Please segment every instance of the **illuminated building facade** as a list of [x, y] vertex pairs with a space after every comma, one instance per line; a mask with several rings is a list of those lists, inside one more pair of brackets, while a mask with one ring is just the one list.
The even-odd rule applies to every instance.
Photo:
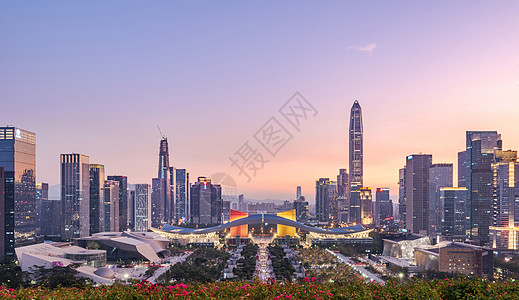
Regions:
[[440, 207], [441, 235], [449, 240], [456, 241], [463, 241], [467, 238], [466, 225], [466, 219], [465, 210], [467, 194], [467, 189], [464, 187], [443, 187], [439, 189]]
[[146, 232], [151, 226], [151, 185], [147, 184], [136, 184], [135, 187], [135, 223], [135, 231]]
[[169, 149], [168, 142], [166, 137], [162, 137], [160, 143], [159, 153], [158, 174], [157, 178], [162, 179], [162, 185], [161, 187], [162, 191], [157, 195], [161, 195], [161, 204], [157, 206], [164, 210], [160, 214], [162, 218], [161, 222], [166, 223], [170, 223], [172, 215], [171, 210], [172, 210], [171, 203], [171, 181], [169, 161]]
[[112, 181], [116, 181], [119, 183], [118, 202], [117, 207], [118, 205], [118, 212], [117, 212], [119, 219], [119, 223], [118, 228], [122, 231], [128, 229], [129, 224], [128, 209], [129, 200], [128, 197], [128, 191], [127, 176], [108, 176], [107, 179]]
[[90, 200], [89, 208], [90, 214], [90, 234], [92, 234], [104, 231], [104, 185], [105, 182], [104, 165], [98, 164], [90, 164], [89, 168], [90, 178], [90, 188], [89, 186]]
[[34, 133], [19, 128], [6, 126], [8, 127], [0, 127], [0, 167], [4, 167], [5, 184], [4, 205], [4, 210], [1, 212], [4, 217], [4, 224], [5, 228], [2, 234], [4, 240], [5, 248], [0, 251], [10, 256], [14, 255], [14, 248], [16, 247], [35, 243], [36, 227], [35, 189], [36, 181], [36, 137]]
[[164, 194], [167, 192], [164, 188], [164, 179], [160, 178], [152, 178], [152, 188], [151, 201], [152, 205], [151, 209], [152, 221], [152, 227], [160, 227], [166, 224], [165, 217], [165, 209]]
[[466, 214], [468, 223], [467, 227], [470, 231], [470, 239], [477, 241], [482, 245], [489, 243], [490, 235], [489, 228], [492, 223], [492, 206], [493, 188], [492, 184], [493, 176], [491, 167], [494, 157], [494, 151], [502, 149], [501, 135], [494, 131], [466, 131], [466, 156], [467, 160], [466, 167], [466, 185], [468, 192]]
[[104, 197], [105, 225], [104, 231], [111, 232], [117, 232], [120, 230], [119, 213], [119, 182], [114, 180], [106, 180], [104, 184]]
[[363, 133], [362, 110], [357, 100], [355, 100], [350, 113], [349, 140], [349, 168], [350, 172], [349, 177], [349, 185], [350, 195], [349, 200], [350, 204], [349, 213], [349, 221], [353, 223], [361, 223], [360, 190], [363, 186]]
[[435, 236], [441, 233], [441, 215], [440, 188], [445, 187], [453, 187], [453, 164], [449, 163], [436, 163], [432, 164], [429, 170], [429, 236]]
[[[282, 237], [288, 236], [293, 237], [297, 236], [296, 235], [296, 228], [292, 226], [277, 224], [277, 236]], [[289, 220], [296, 221], [296, 209], [286, 211], [275, 214], [278, 216]]]
[[374, 214], [375, 218], [375, 227], [379, 227], [382, 225], [389, 225], [391, 220], [393, 217], [393, 207], [389, 192], [390, 192], [389, 188], [377, 188], [376, 191], [375, 210]]
[[405, 228], [406, 226], [406, 185], [405, 187], [406, 179], [406, 167], [399, 169], [399, 183], [398, 181], [399, 189], [399, 199], [398, 206], [399, 222], [401, 225], [401, 227]]
[[221, 185], [212, 184], [210, 178], [202, 177], [198, 177], [198, 181], [193, 184], [190, 189], [190, 196], [191, 222], [195, 224], [220, 224], [222, 221], [222, 215], [223, 201], [221, 195]]
[[364, 225], [373, 225], [373, 214], [372, 210], [373, 208], [372, 193], [372, 189], [368, 187], [363, 187], [360, 189], [360, 193], [361, 215], [361, 224]]
[[519, 218], [519, 163], [517, 160], [517, 151], [510, 150], [506, 151], [496, 150], [494, 156], [494, 161], [492, 164], [493, 183], [492, 220], [492, 225], [490, 229], [492, 246], [497, 248], [518, 250], [519, 246], [518, 244]]
[[36, 183], [35, 197], [36, 201], [35, 208], [36, 206], [36, 213], [37, 217], [36, 222], [36, 235], [40, 235], [41, 233], [41, 224], [42, 226], [41, 218], [41, 214], [42, 202], [46, 200], [48, 200], [48, 183]]
[[89, 185], [90, 177], [90, 170], [89, 157], [85, 155], [72, 153], [74, 154], [61, 154], [61, 192], [62, 218], [61, 237], [63, 240], [70, 241], [77, 238], [89, 235], [90, 225], [90, 201], [89, 197], [90, 193]]
[[176, 212], [177, 216], [176, 219], [178, 223], [183, 223], [189, 221], [189, 174], [186, 169], [176, 169], [176, 191], [175, 195], [176, 199]]
[[330, 200], [332, 195], [329, 194], [331, 190], [330, 186], [331, 184], [329, 178], [321, 178], [316, 181], [316, 192], [315, 196], [316, 202], [316, 210], [317, 218], [319, 222], [329, 222], [330, 220], [329, 215], [330, 217]]
[[406, 157], [406, 180], [405, 184], [406, 188], [406, 227], [409, 232], [420, 234], [427, 236], [429, 219], [429, 170], [432, 163], [432, 155], [422, 154], [413, 154]]
[[[246, 237], [248, 234], [248, 226], [249, 225], [245, 224], [243, 225], [232, 227], [230, 229], [230, 237], [235, 238], [238, 236], [242, 237]], [[230, 213], [230, 221], [232, 222], [237, 220], [240, 219], [248, 217], [248, 214], [245, 212], [235, 210], [231, 210]]]

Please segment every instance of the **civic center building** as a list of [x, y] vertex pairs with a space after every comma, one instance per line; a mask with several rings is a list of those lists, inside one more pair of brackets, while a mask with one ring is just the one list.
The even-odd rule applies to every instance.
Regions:
[[188, 228], [171, 225], [164, 225], [161, 229], [155, 228], [150, 229], [155, 232], [179, 245], [198, 245], [217, 246], [219, 243], [219, 233], [226, 232], [225, 241], [226, 244], [246, 244], [253, 240], [254, 235], [250, 230], [252, 226], [275, 225], [276, 232], [271, 234], [267, 233], [263, 235], [270, 235], [275, 239], [285, 239], [286, 241], [299, 242], [300, 237], [297, 232], [305, 232], [307, 245], [324, 244], [365, 243], [371, 243], [372, 239], [368, 234], [374, 229], [367, 229], [359, 225], [347, 227], [329, 228], [322, 228], [310, 226], [304, 224], [296, 221], [296, 211], [295, 209], [273, 214], [250, 214], [235, 210], [230, 210], [230, 222], [225, 223], [217, 226], [205, 228]]

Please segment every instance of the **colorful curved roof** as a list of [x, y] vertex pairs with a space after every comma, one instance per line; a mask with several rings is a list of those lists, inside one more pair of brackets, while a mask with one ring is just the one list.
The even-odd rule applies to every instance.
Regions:
[[237, 220], [212, 227], [195, 229], [197, 228], [188, 228], [171, 225], [164, 225], [160, 230], [171, 233], [184, 234], [204, 234], [224, 231], [226, 229], [237, 226], [244, 225], [252, 225], [264, 223], [275, 224], [290, 226], [314, 233], [341, 235], [359, 232], [366, 230], [363, 226], [359, 224], [354, 226], [338, 228], [323, 228], [313, 227], [294, 221], [272, 214], [254, 214]]

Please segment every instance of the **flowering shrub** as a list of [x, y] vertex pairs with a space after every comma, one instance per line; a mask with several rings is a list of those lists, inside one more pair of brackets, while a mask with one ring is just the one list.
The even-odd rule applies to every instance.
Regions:
[[243, 282], [227, 282], [182, 284], [182, 283], [162, 286], [145, 281], [132, 285], [121, 285], [79, 288], [58, 288], [54, 289], [38, 288], [29, 288], [11, 289], [0, 285], [0, 299], [11, 299], [15, 298], [30, 299], [134, 299], [296, 299], [310, 299], [314, 300], [335, 299], [465, 299], [517, 299], [519, 294], [519, 282], [493, 282], [477, 279], [449, 279], [428, 281], [412, 280], [408, 283], [404, 284], [397, 281], [388, 281], [385, 286], [377, 283], [365, 283], [361, 278], [353, 278], [345, 284], [329, 283], [321, 283], [311, 278], [305, 278], [300, 283], [277, 282], [272, 284], [256, 282], [251, 283]]

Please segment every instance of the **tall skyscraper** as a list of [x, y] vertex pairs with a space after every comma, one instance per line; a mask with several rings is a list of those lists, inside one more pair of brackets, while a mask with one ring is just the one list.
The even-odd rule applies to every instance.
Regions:
[[467, 222], [468, 220], [467, 228], [470, 232], [470, 239], [478, 242], [481, 246], [489, 243], [489, 227], [491, 223], [492, 215], [492, 195], [493, 191], [492, 182], [492, 171], [491, 167], [494, 157], [494, 150], [502, 150], [502, 146], [501, 135], [494, 131], [466, 131], [466, 156], [467, 160], [466, 167], [466, 184], [468, 192], [466, 214]]
[[171, 223], [171, 215], [172, 217], [171, 208], [171, 181], [169, 161], [169, 151], [168, 142], [166, 137], [162, 137], [160, 144], [159, 155], [158, 176], [157, 178], [163, 179], [162, 185], [163, 193], [161, 193], [163, 198], [160, 200], [164, 203], [161, 205], [164, 211], [161, 213], [163, 216], [163, 223], [167, 224]]
[[[135, 189], [129, 189], [129, 194], [128, 208], [129, 228], [132, 230], [134, 230], [135, 226], [135, 197], [136, 197], [135, 193]], [[151, 191], [151, 187], [150, 185], [150, 189]], [[150, 203], [150, 207], [151, 209], [151, 205]], [[151, 197], [151, 192], [150, 195]], [[151, 218], [150, 221], [151, 223]]]
[[435, 236], [441, 233], [441, 216], [442, 214], [440, 198], [440, 188], [445, 187], [453, 187], [453, 164], [447, 163], [436, 163], [432, 164], [429, 170], [429, 236]]
[[330, 208], [330, 198], [329, 194], [330, 190], [329, 185], [330, 187], [330, 182], [329, 178], [321, 178], [316, 181], [316, 192], [315, 196], [317, 220], [320, 222], [329, 222]]
[[89, 235], [90, 225], [90, 201], [89, 197], [90, 193], [89, 184], [90, 176], [89, 165], [89, 158], [87, 155], [72, 153], [74, 154], [61, 154], [61, 195], [62, 215], [61, 238], [64, 240], [70, 241], [75, 238], [83, 237]]
[[300, 199], [301, 195], [301, 186], [297, 186], [296, 191], [296, 200]]
[[308, 220], [309, 214], [309, 206], [307, 201], [305, 201], [305, 197], [301, 196], [300, 198], [294, 201], [294, 208], [296, 211], [296, 220], [299, 222], [305, 222]]
[[349, 189], [349, 176], [346, 169], [340, 169], [337, 178], [337, 191], [338, 223], [344, 223], [348, 222], [348, 215], [350, 207], [349, 196], [350, 196]]
[[119, 181], [113, 180], [106, 180], [104, 183], [104, 208], [105, 214], [104, 221], [105, 219], [104, 227], [104, 231], [111, 232], [118, 232], [120, 229], [119, 205], [120, 201], [120, 190]]
[[165, 179], [159, 178], [152, 178], [152, 184], [151, 205], [152, 203], [151, 213], [152, 217], [151, 218], [152, 226], [156, 228], [160, 228], [166, 224], [165, 217], [165, 203], [164, 198], [165, 200], [164, 194], [167, 192], [164, 188], [164, 183]]
[[89, 168], [90, 178], [89, 177], [90, 183], [89, 191], [90, 195], [90, 206], [89, 204], [90, 212], [90, 234], [104, 232], [104, 189], [105, 176], [104, 171], [104, 165], [98, 164], [90, 164]]
[[360, 189], [363, 187], [363, 133], [362, 110], [357, 100], [355, 100], [350, 113], [349, 140], [349, 168], [350, 172], [349, 177], [350, 195], [349, 200], [350, 204], [349, 215], [349, 222], [361, 223]]
[[129, 220], [128, 213], [128, 207], [129, 203], [128, 198], [128, 191], [127, 176], [107, 176], [107, 180], [117, 181], [119, 184], [119, 203], [117, 204], [119, 211], [118, 210], [119, 223], [118, 228], [122, 231], [128, 229]]
[[148, 230], [151, 226], [151, 186], [148, 184], [136, 184], [135, 187], [135, 231], [140, 231], [144, 232]]
[[492, 246], [504, 249], [511, 249], [515, 250], [519, 249], [519, 163], [517, 160], [517, 151], [510, 150], [506, 151], [496, 150], [494, 156], [494, 161], [492, 165], [493, 180], [492, 221], [490, 229], [492, 240]]
[[398, 181], [399, 189], [399, 202], [398, 204], [399, 222], [401, 225], [401, 227], [405, 228], [406, 226], [406, 185], [405, 187], [406, 181], [406, 167], [399, 169], [399, 183]]
[[441, 212], [440, 218], [441, 220], [441, 235], [449, 240], [458, 241], [464, 241], [466, 237], [465, 203], [467, 195], [467, 189], [464, 187], [442, 187], [439, 191], [440, 196]]
[[222, 218], [223, 200], [221, 194], [221, 185], [212, 184], [210, 178], [202, 177], [198, 177], [198, 181], [191, 185], [190, 196], [191, 222], [195, 224], [217, 224], [222, 222]]
[[188, 222], [189, 218], [189, 174], [186, 169], [176, 169], [176, 190], [175, 194], [176, 198], [176, 210], [177, 216], [176, 221], [179, 223], [183, 223]]
[[172, 223], [177, 221], [177, 216], [175, 200], [176, 200], [176, 168], [174, 167], [169, 167], [169, 196], [170, 194], [168, 208], [169, 206], [168, 223]]
[[335, 181], [329, 181], [328, 190], [328, 196], [329, 210], [329, 214], [328, 218], [329, 222], [337, 223], [339, 222], [338, 213], [339, 213], [338, 208], [337, 186], [337, 182]]
[[61, 208], [61, 200], [43, 200], [41, 210], [41, 235], [46, 236], [52, 236], [56, 237], [61, 235], [61, 217], [62, 213]]
[[390, 192], [389, 188], [377, 188], [376, 190], [375, 213], [374, 212], [375, 220], [375, 224], [378, 228], [383, 225], [388, 225], [391, 223], [385, 220], [393, 217], [393, 205], [390, 199]]
[[407, 156], [406, 169], [406, 180], [405, 184], [406, 188], [406, 227], [409, 232], [426, 235], [428, 231], [429, 215], [429, 170], [432, 163], [432, 155], [420, 154], [415, 154]]
[[20, 246], [31, 244], [36, 242], [35, 236], [36, 228], [35, 188], [36, 182], [36, 138], [34, 133], [19, 128], [6, 126], [8, 127], [0, 127], [0, 166], [4, 168], [5, 184], [5, 205], [4, 210], [0, 213], [4, 214], [5, 230], [1, 233], [4, 240], [5, 249], [0, 250], [7, 255], [14, 255], [14, 248]]

